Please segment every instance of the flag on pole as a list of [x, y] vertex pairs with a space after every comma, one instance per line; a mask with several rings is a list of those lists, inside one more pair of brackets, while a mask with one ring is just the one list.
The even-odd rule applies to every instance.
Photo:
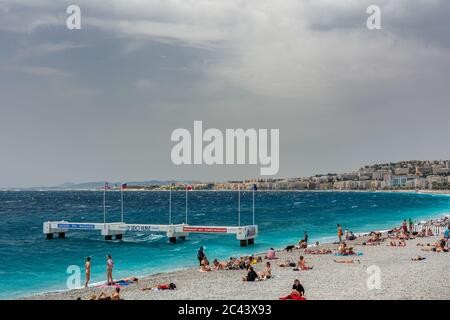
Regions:
[[121, 186], [122, 189], [127, 189], [127, 183], [122, 183]]
[[192, 185], [186, 185], [186, 189], [187, 191], [191, 191], [193, 189]]

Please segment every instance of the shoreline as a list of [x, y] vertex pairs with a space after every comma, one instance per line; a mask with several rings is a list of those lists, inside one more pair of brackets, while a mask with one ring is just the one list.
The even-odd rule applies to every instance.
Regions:
[[[124, 294], [128, 295], [127, 299], [152, 299], [161, 297], [151, 297], [155, 294], [146, 294], [141, 297], [138, 295], [143, 293], [137, 288], [147, 285], [153, 285], [165, 282], [187, 282], [192, 284], [197, 281], [201, 286], [203, 273], [198, 272], [198, 267], [181, 267], [176, 269], [153, 273], [144, 275], [140, 278], [138, 283], [122, 288]], [[19, 297], [13, 299], [25, 300], [58, 299], [75, 299], [79, 297], [86, 298], [88, 295], [97, 294], [103, 289], [91, 285], [87, 288], [83, 288], [68, 290], [46, 291], [39, 293]], [[190, 299], [189, 294], [185, 292], [183, 298], [176, 295], [177, 290], [169, 292], [158, 292], [164, 297], [161, 299]], [[368, 235], [371, 231], [354, 233], [358, 239], [348, 242], [353, 245], [368, 240]], [[308, 248], [321, 249], [334, 249], [337, 247], [336, 243], [325, 242], [318, 245], [308, 245]], [[206, 274], [210, 275], [226, 273], [231, 274], [239, 273], [239, 278], [243, 275], [243, 271], [228, 270], [207, 272]], [[276, 248], [277, 255], [280, 259], [277, 261], [282, 261], [286, 256], [293, 255], [280, 248]], [[440, 214], [440, 215], [420, 220], [429, 223], [430, 221], [449, 216], [449, 215]], [[375, 251], [371, 248], [379, 247], [385, 247], [385, 243], [379, 246], [369, 247], [370, 246], [358, 247], [358, 250], [363, 248], [369, 251]], [[416, 248], [409, 246], [409, 251], [416, 251], [415, 255], [425, 255], [425, 252], [421, 252]], [[421, 239], [421, 240], [433, 243], [439, 238], [435, 235], [434, 237]], [[445, 297], [436, 296], [437, 299], [442, 298], [446, 299], [450, 298], [450, 289], [447, 289]], [[223, 282], [221, 278], [215, 280], [208, 276], [208, 281], [212, 281], [212, 283]], [[264, 258], [265, 253], [256, 253], [255, 256]], [[294, 250], [295, 255], [299, 255], [304, 250]], [[209, 299], [209, 297], [200, 296], [192, 299]], [[323, 259], [327, 257], [332, 258], [328, 255], [320, 255], [319, 258]], [[394, 248], [384, 248], [379, 254]], [[385, 230], [379, 230], [384, 234], [393, 228]], [[248, 296], [244, 296], [239, 299], [253, 299]], [[420, 240], [414, 239], [407, 242], [420, 242]], [[306, 258], [316, 258], [310, 255], [306, 255]], [[234, 295], [225, 299], [235, 299]], [[213, 299], [223, 299], [220, 297], [213, 297]], [[450, 268], [450, 260], [446, 266]], [[270, 282], [270, 280], [261, 282], [262, 283]], [[402, 269], [402, 263], [398, 264]], [[130, 291], [130, 293], [126, 294], [125, 291]], [[212, 262], [214, 257], [210, 256]], [[107, 290], [111, 291], [113, 289], [109, 288]], [[441, 253], [442, 256], [447, 253]], [[398, 297], [402, 299], [406, 297]], [[327, 236], [325, 238], [332, 238]], [[363, 260], [364, 256], [360, 258]], [[101, 284], [102, 282], [96, 283]]]

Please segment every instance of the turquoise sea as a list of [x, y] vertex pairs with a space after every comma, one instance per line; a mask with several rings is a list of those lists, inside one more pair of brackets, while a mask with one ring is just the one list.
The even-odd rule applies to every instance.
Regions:
[[[256, 192], [256, 222], [259, 226], [259, 235], [254, 246], [241, 248], [234, 236], [192, 234], [188, 240], [169, 245], [164, 234], [126, 233], [122, 241], [105, 241], [98, 231], [69, 232], [66, 239], [46, 240], [42, 232], [42, 222], [50, 220], [60, 220], [94, 222], [103, 222], [103, 192], [55, 192], [0, 192], [0, 299], [9, 299], [40, 292], [66, 289], [67, 268], [73, 264], [83, 268], [85, 256], [92, 256], [92, 282], [104, 281], [105, 254], [111, 254], [115, 262], [115, 278], [141, 275], [173, 270], [196, 265], [196, 251], [199, 246], [204, 246], [208, 257], [212, 259], [216, 257], [224, 259], [232, 255], [239, 255], [265, 251], [270, 247], [280, 248], [297, 242], [307, 230], [311, 241], [335, 241], [336, 223], [355, 232], [364, 232], [376, 229], [387, 229], [401, 224], [402, 220], [410, 218], [416, 221], [450, 213], [450, 197], [446, 196], [410, 193], [356, 192]], [[237, 192], [199, 192], [189, 192], [189, 225], [237, 225]], [[167, 223], [169, 192], [126, 192], [124, 196], [125, 222], [133, 223]], [[120, 192], [107, 192], [107, 222], [120, 221]], [[173, 223], [183, 223], [185, 215], [185, 192], [173, 192]], [[241, 224], [251, 224], [252, 192], [241, 192]]]

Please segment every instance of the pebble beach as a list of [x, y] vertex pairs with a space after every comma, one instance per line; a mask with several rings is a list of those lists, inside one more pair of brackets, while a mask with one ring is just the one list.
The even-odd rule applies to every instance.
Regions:
[[[444, 252], [422, 251], [418, 244], [434, 243], [442, 237], [433, 236], [406, 240], [406, 247], [388, 247], [389, 239], [374, 246], [361, 245], [367, 240], [369, 236], [360, 236], [356, 240], [347, 242], [360, 255], [340, 257], [335, 255], [337, 244], [321, 244], [313, 249], [333, 249], [333, 254], [305, 254], [304, 249], [295, 249], [289, 252], [282, 250], [277, 252], [278, 260], [271, 260], [273, 277], [267, 280], [252, 282], [243, 282], [242, 278], [245, 274], [245, 270], [225, 270], [206, 272], [199, 272], [199, 268], [190, 268], [168, 273], [161, 273], [142, 278], [136, 283], [121, 288], [121, 298], [127, 300], [178, 300], [205, 299], [276, 300], [289, 294], [295, 279], [299, 279], [305, 289], [305, 297], [309, 300], [332, 299], [388, 299], [392, 300], [403, 299], [450, 299], [450, 281], [446, 273], [450, 266], [449, 253]], [[53, 300], [84, 300], [103, 291], [107, 294], [113, 293], [114, 288], [102, 288], [91, 287], [81, 289], [59, 292], [53, 292], [22, 298], [26, 299]], [[313, 270], [294, 271], [292, 267], [278, 267], [279, 263], [287, 259], [296, 262], [301, 255], [305, 256], [307, 266], [313, 266]], [[178, 289], [159, 291], [142, 291], [141, 288], [154, 286], [163, 283], [175, 283]], [[374, 286], [372, 280], [375, 272], [379, 272], [380, 285]], [[266, 259], [256, 265], [254, 267], [257, 272], [263, 271]], [[333, 260], [355, 260], [352, 264], [337, 263]], [[423, 261], [414, 261], [410, 259], [418, 256], [425, 257]], [[212, 261], [214, 252], [207, 252], [208, 258]], [[264, 254], [259, 255], [264, 258]]]

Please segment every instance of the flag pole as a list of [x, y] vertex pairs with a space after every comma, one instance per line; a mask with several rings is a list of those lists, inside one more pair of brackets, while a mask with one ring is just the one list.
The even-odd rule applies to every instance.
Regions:
[[187, 226], [188, 216], [188, 188], [186, 185], [186, 191], [185, 189], [186, 195], [186, 212], [185, 223]]
[[255, 225], [255, 189], [253, 186], [253, 225]]
[[172, 224], [171, 221], [171, 216], [172, 206], [171, 202], [172, 196], [172, 185], [170, 185], [169, 198], [169, 222], [170, 226]]
[[241, 222], [240, 224], [240, 186], [238, 183], [238, 224], [240, 227]]
[[106, 224], [106, 182], [105, 182], [104, 186], [103, 190], [104, 188], [103, 199], [103, 208], [104, 220], [104, 224]]
[[124, 211], [123, 196], [123, 183], [121, 183], [121, 221], [123, 224], [124, 220]]

